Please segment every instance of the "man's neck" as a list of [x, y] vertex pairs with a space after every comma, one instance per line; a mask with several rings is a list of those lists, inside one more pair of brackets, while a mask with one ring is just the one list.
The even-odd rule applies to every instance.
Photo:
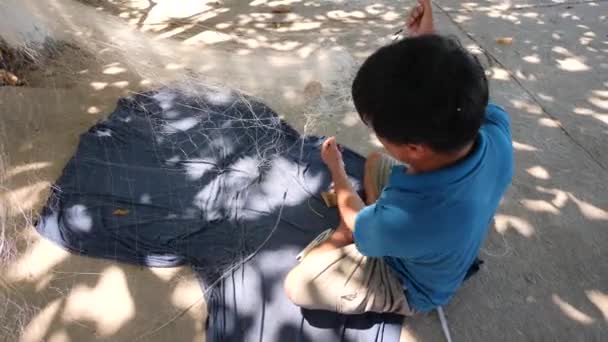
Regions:
[[456, 152], [447, 154], [437, 153], [433, 157], [426, 160], [414, 163], [410, 163], [408, 169], [408, 173], [415, 174], [429, 172], [441, 169], [449, 166], [467, 157], [472, 150], [474, 146], [474, 142], [472, 142], [466, 146], [462, 149]]

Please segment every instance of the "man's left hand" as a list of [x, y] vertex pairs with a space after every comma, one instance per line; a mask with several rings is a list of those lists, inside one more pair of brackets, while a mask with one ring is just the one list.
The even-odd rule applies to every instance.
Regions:
[[340, 150], [338, 145], [336, 142], [335, 137], [330, 137], [325, 140], [322, 146], [321, 151], [321, 155], [322, 159], [328, 167], [332, 174], [333, 175], [345, 172], [345, 168]]

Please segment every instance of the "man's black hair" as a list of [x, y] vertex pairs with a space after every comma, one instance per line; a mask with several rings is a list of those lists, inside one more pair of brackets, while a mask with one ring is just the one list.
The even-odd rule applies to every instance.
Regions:
[[378, 136], [396, 144], [425, 144], [439, 152], [450, 152], [458, 150], [474, 140], [483, 121], [488, 100], [488, 86], [484, 71], [477, 58], [465, 50], [458, 41], [452, 38], [436, 35], [426, 35], [418, 37], [407, 38], [379, 49], [365, 61], [357, 74], [352, 87], [352, 94], [355, 106], [363, 121], [373, 129]]

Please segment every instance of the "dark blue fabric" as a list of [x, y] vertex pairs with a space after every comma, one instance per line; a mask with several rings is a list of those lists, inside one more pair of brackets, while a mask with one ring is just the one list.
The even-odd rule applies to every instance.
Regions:
[[[282, 288], [283, 277], [295, 265], [295, 255], [322, 230], [338, 225], [337, 210], [326, 208], [320, 196], [330, 183], [330, 176], [320, 159], [319, 148], [322, 138], [301, 136], [266, 106], [229, 90], [204, 88], [189, 94], [176, 90], [164, 89], [120, 100], [116, 109], [109, 117], [82, 135], [78, 149], [54, 187], [47, 205], [42, 212], [36, 229], [44, 236], [75, 253], [149, 266], [164, 267], [188, 264], [193, 267], [208, 295], [210, 317], [207, 341], [398, 341], [401, 321], [399, 316], [373, 314], [348, 317], [326, 312], [303, 312], [287, 300]], [[351, 180], [360, 189], [364, 159], [348, 149], [343, 155]]]

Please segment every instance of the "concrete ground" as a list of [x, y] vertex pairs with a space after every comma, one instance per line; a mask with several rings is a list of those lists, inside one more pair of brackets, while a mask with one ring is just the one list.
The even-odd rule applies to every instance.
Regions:
[[[399, 28], [409, 1], [237, 1], [181, 1], [179, 6], [168, 0], [82, 0], [82, 7], [69, 5], [63, 12], [76, 27], [84, 27], [92, 12], [108, 21], [101, 27], [90, 21], [92, 36], [67, 47], [47, 65], [26, 75], [30, 87], [0, 88], [0, 133], [8, 166], [1, 178], [0, 198], [9, 205], [9, 237], [0, 260], [0, 340], [11, 341], [168, 341], [204, 341], [205, 304], [197, 282], [189, 269], [150, 269], [71, 255], [37, 236], [28, 221], [46, 198], [48, 188], [77, 146], [78, 135], [110, 111], [120, 96], [181, 76], [196, 74], [234, 84], [263, 98], [300, 129], [310, 133], [337, 133], [339, 141], [364, 153], [374, 148], [374, 138], [362, 127], [348, 102], [348, 79], [358, 64]], [[606, 341], [608, 337], [608, 151], [608, 1], [553, 1], [549, 0], [471, 1], [439, 0], [434, 2], [437, 26], [442, 33], [455, 35], [478, 56], [489, 72], [493, 101], [505, 107], [512, 116], [516, 167], [516, 177], [501, 206], [481, 255], [486, 262], [482, 272], [465, 285], [446, 309], [454, 341]], [[442, 341], [443, 336], [435, 313], [404, 320], [402, 341]], [[310, 80], [318, 80], [323, 86], [320, 97], [311, 100], [304, 89]], [[126, 45], [91, 52], [89, 42], [110, 40], [119, 46], [122, 38]], [[273, 14], [268, 6], [288, 2], [291, 13]], [[146, 32], [144, 36], [123, 34], [121, 24]], [[143, 38], [159, 43], [138, 46]]]

